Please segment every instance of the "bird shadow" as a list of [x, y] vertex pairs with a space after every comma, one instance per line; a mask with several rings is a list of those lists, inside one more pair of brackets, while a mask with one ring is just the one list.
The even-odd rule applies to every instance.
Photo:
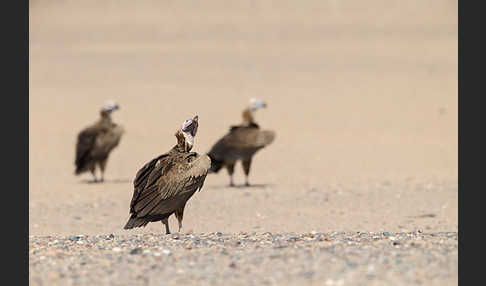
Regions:
[[268, 187], [273, 186], [272, 184], [254, 184], [248, 185], [242, 184], [240, 185], [236, 185], [232, 186], [226, 185], [215, 185], [209, 187], [212, 189], [264, 189]]
[[81, 179], [81, 183], [88, 184], [100, 185], [105, 184], [122, 184], [129, 183], [132, 181], [129, 179], [116, 179], [100, 181], [96, 181], [87, 179], [83, 179], [82, 181]]

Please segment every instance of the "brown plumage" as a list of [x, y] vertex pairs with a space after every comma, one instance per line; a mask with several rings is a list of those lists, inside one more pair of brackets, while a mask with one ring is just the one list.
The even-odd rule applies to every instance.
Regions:
[[206, 155], [200, 155], [195, 152], [190, 152], [193, 146], [198, 124], [198, 116], [186, 121], [181, 129], [176, 132], [177, 144], [168, 152], [155, 158], [146, 164], [138, 171], [134, 180], [134, 191], [130, 206], [130, 218], [123, 229], [129, 229], [137, 227], [145, 226], [150, 222], [161, 221], [165, 226], [167, 235], [169, 232], [168, 217], [174, 213], [179, 223], [179, 232], [181, 229], [185, 204], [192, 196], [196, 191], [201, 189], [205, 180], [210, 164], [210, 158]]
[[91, 172], [94, 178], [94, 182], [98, 181], [95, 174], [96, 166], [99, 166], [101, 173], [101, 177], [100, 181], [104, 181], [104, 172], [108, 158], [111, 152], [119, 143], [124, 131], [123, 127], [114, 123], [111, 118], [112, 111], [120, 109], [118, 105], [110, 101], [107, 101], [100, 112], [100, 119], [92, 125], [84, 129], [78, 134], [76, 147], [75, 162], [75, 174], [78, 175], [87, 171]]
[[260, 108], [267, 107], [265, 102], [252, 99], [250, 106], [244, 110], [242, 114], [243, 120], [242, 124], [230, 127], [230, 131], [223, 137], [214, 144], [208, 154], [211, 159], [211, 167], [209, 171], [216, 173], [223, 167], [227, 168], [230, 178], [230, 186], [234, 186], [233, 180], [234, 166], [237, 161], [241, 159], [245, 175], [245, 185], [249, 186], [248, 176], [249, 176], [252, 158], [256, 152], [273, 142], [275, 135], [275, 131], [265, 130], [261, 130], [259, 126], [254, 120], [253, 113]]

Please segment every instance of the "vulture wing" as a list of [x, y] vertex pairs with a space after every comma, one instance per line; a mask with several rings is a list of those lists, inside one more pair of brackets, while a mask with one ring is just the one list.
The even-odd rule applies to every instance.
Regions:
[[[138, 218], [147, 217], [155, 217], [166, 214], [170, 214], [183, 205], [197, 190], [202, 188], [205, 179], [210, 165], [210, 159], [205, 155], [197, 155], [197, 153], [190, 153], [171, 155], [170, 153], [159, 156], [148, 163], [139, 170], [134, 181], [134, 193], [130, 207], [130, 212]], [[190, 164], [189, 168], [184, 168], [183, 164], [187, 166]], [[188, 164], [187, 160], [194, 160]]]
[[89, 158], [89, 155], [93, 148], [94, 148], [97, 136], [103, 132], [103, 127], [96, 125], [87, 128], [81, 131], [78, 136], [77, 140], [76, 149], [76, 156], [75, 161], [76, 169], [76, 173], [82, 172]]
[[209, 153], [211, 156], [219, 160], [222, 160], [226, 158], [235, 160], [242, 157], [250, 155], [269, 144], [275, 139], [275, 132], [268, 130], [262, 130], [258, 128], [250, 127], [238, 127], [234, 126], [229, 133], [222, 138], [214, 145]]

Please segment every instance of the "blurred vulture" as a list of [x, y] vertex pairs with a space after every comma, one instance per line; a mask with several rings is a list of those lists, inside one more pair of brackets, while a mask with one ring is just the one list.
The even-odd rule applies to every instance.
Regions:
[[123, 127], [114, 123], [112, 120], [111, 116], [114, 111], [119, 109], [119, 105], [111, 101], [106, 101], [100, 112], [101, 117], [97, 122], [81, 131], [78, 135], [76, 147], [75, 164], [76, 168], [74, 174], [78, 175], [84, 172], [89, 171], [93, 174], [94, 182], [98, 182], [95, 172], [96, 166], [99, 166], [101, 173], [101, 183], [104, 179], [104, 173], [110, 152], [118, 145], [124, 131]]
[[181, 232], [184, 208], [186, 203], [196, 191], [201, 189], [205, 180], [210, 164], [210, 159], [206, 154], [200, 155], [194, 152], [190, 152], [194, 144], [194, 138], [196, 134], [198, 126], [198, 117], [196, 116], [192, 119], [186, 120], [183, 124], [180, 130], [176, 131], [177, 144], [168, 152], [155, 158], [146, 164], [138, 171], [134, 180], [134, 191], [130, 206], [130, 217], [123, 229], [131, 229], [137, 227], [145, 226], [150, 222], [162, 221], [165, 226], [166, 234], [170, 233], [168, 221], [169, 216], [174, 213], [179, 223], [179, 232]]
[[233, 177], [235, 163], [241, 159], [245, 175], [245, 185], [249, 186], [248, 176], [249, 176], [252, 158], [257, 151], [272, 143], [275, 137], [275, 132], [268, 130], [261, 130], [258, 124], [254, 120], [253, 114], [260, 108], [266, 107], [266, 103], [255, 99], [251, 99], [250, 104], [242, 113], [243, 121], [241, 125], [231, 126], [227, 134], [214, 144], [208, 154], [211, 160], [211, 167], [209, 172], [217, 173], [222, 167], [226, 167], [230, 177], [230, 186], [234, 186]]

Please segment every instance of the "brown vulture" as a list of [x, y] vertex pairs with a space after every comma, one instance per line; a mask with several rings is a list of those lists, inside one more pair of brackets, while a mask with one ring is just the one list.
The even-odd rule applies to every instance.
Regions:
[[250, 104], [242, 113], [243, 121], [240, 125], [231, 126], [228, 133], [214, 144], [208, 154], [211, 160], [211, 164], [210, 173], [217, 173], [222, 167], [226, 167], [230, 177], [230, 186], [234, 186], [233, 180], [234, 166], [237, 161], [241, 160], [245, 175], [245, 185], [249, 186], [248, 176], [249, 176], [252, 158], [256, 152], [273, 142], [275, 135], [275, 131], [265, 130], [261, 130], [258, 124], [254, 120], [253, 114], [259, 109], [267, 106], [265, 102], [260, 100], [251, 99]]
[[183, 124], [180, 130], [176, 131], [177, 144], [170, 151], [155, 158], [146, 164], [138, 171], [134, 180], [134, 191], [130, 206], [130, 217], [123, 229], [131, 229], [137, 227], [145, 226], [150, 222], [161, 221], [165, 226], [166, 234], [170, 233], [168, 221], [168, 217], [174, 213], [179, 223], [179, 233], [182, 227], [183, 214], [186, 203], [196, 191], [201, 189], [205, 180], [208, 170], [211, 164], [210, 159], [206, 154], [201, 155], [195, 152], [190, 152], [194, 144], [194, 138], [196, 134], [198, 126], [198, 115], [192, 119], [186, 120]]
[[119, 143], [124, 131], [123, 127], [113, 122], [111, 117], [112, 112], [119, 109], [119, 105], [111, 101], [106, 101], [100, 112], [100, 119], [92, 125], [84, 129], [78, 134], [76, 147], [75, 162], [75, 175], [78, 175], [84, 172], [89, 171], [93, 174], [94, 182], [98, 182], [95, 172], [96, 166], [99, 166], [101, 173], [100, 183], [104, 180], [104, 172], [108, 158], [111, 152]]

